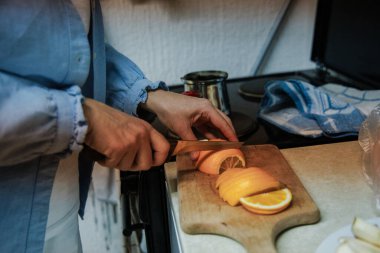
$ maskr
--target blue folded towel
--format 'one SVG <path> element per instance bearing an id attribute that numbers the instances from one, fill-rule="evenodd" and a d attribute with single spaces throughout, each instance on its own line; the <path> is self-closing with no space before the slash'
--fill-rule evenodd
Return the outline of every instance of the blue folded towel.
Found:
<path id="1" fill-rule="evenodd" d="M 318 87 L 299 80 L 293 80 L 279 81 L 275 80 L 266 84 L 264 97 L 261 104 L 259 112 L 259 117 L 271 123 L 288 132 L 299 135 L 310 137 L 319 137 L 323 135 L 331 137 L 339 137 L 351 135 L 357 135 L 361 124 L 376 105 L 380 103 L 380 90 L 371 90 L 363 91 L 336 84 L 328 84 Z"/>

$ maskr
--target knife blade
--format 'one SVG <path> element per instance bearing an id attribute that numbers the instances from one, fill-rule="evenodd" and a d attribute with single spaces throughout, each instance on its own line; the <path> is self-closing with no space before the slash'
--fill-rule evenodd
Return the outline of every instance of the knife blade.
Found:
<path id="1" fill-rule="evenodd" d="M 212 141 L 192 140 L 171 140 L 169 141 L 170 145 L 169 156 L 174 156 L 178 154 L 180 154 L 187 153 L 195 151 L 214 150 L 214 151 L 227 149 L 242 148 L 240 147 L 244 144 L 243 142 L 233 141 Z"/>

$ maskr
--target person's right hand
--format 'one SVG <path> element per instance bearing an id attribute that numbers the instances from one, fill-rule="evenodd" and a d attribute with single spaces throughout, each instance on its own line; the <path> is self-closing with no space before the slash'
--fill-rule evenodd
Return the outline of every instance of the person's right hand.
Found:
<path id="1" fill-rule="evenodd" d="M 157 166 L 164 163 L 168 154 L 169 148 L 169 144 L 165 138 L 148 123 L 142 120 L 124 113 L 92 99 L 86 99 L 83 105 L 84 113 L 88 123 L 88 130 L 85 140 L 85 144 L 107 157 L 104 161 L 98 161 L 102 166 L 117 168 L 123 170 L 146 170 L 153 166 Z"/>

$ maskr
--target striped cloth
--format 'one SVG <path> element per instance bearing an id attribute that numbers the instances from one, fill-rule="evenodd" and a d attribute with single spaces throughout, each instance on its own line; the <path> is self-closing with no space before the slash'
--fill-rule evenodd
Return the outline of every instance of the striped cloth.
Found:
<path id="1" fill-rule="evenodd" d="M 340 137 L 352 135 L 357 135 L 362 123 L 376 105 L 380 104 L 380 90 L 359 90 L 336 84 L 328 84 L 318 87 L 299 80 L 277 80 L 266 83 L 264 97 L 260 106 L 259 117 L 268 122 L 290 133 L 314 138 L 322 136 L 335 137 Z"/>

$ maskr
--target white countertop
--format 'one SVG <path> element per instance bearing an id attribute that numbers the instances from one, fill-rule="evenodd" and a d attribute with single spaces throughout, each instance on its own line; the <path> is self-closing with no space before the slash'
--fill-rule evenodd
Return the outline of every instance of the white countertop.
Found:
<path id="1" fill-rule="evenodd" d="M 375 217 L 376 213 L 373 204 L 373 194 L 366 182 L 362 173 L 361 162 L 362 151 L 357 141 L 286 149 L 281 149 L 282 153 L 317 205 L 321 214 L 321 219 L 318 223 L 291 228 L 278 236 L 276 246 L 279 253 L 307 253 L 314 252 L 323 240 L 329 235 L 344 226 L 351 224 L 355 216 L 366 219 Z M 168 184 L 169 210 L 173 216 L 180 248 L 183 253 L 195 253 L 204 252 L 233 253 L 246 252 L 244 248 L 237 242 L 226 237 L 214 235 L 190 235 L 183 232 L 180 228 L 176 171 L 167 168 L 171 166 L 166 166 L 165 170 Z"/>

